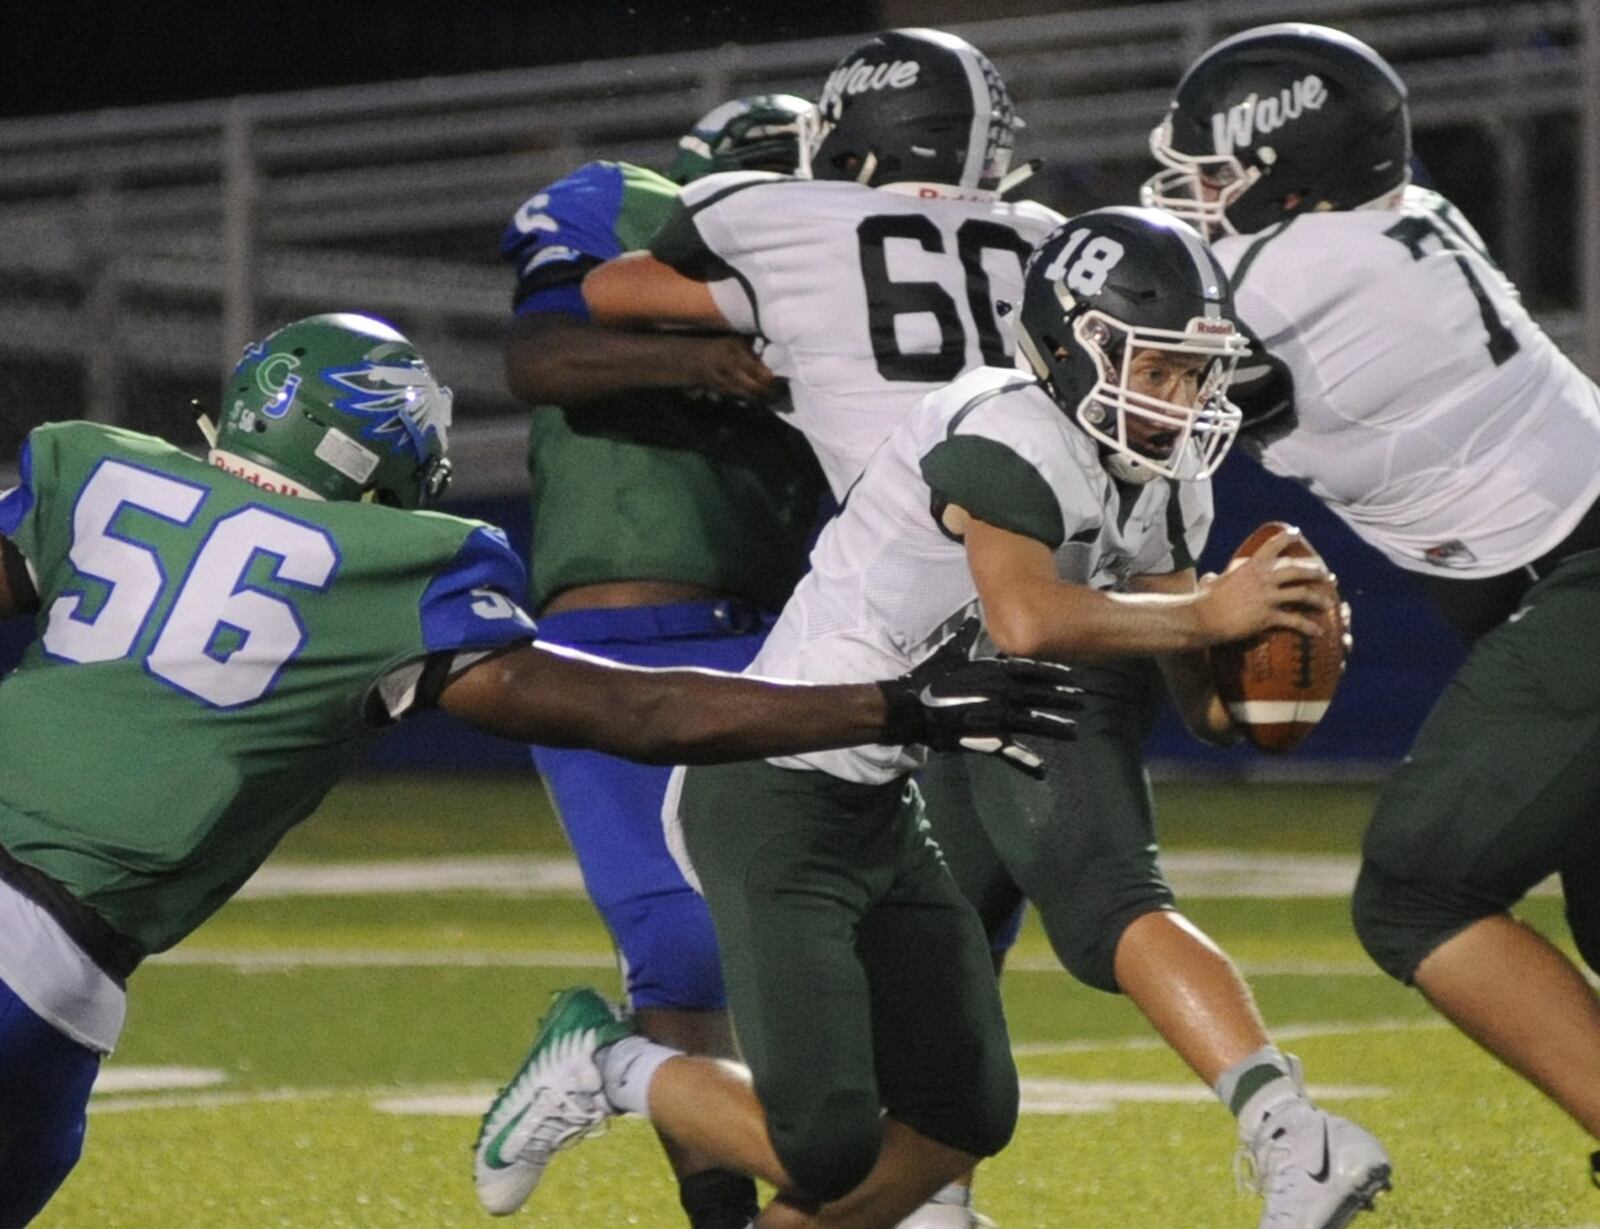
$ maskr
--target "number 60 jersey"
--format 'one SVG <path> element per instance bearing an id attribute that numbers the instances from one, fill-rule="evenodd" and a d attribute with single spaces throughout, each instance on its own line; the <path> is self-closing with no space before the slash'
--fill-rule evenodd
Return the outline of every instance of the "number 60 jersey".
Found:
<path id="1" fill-rule="evenodd" d="M 1361 537 L 1402 568 L 1437 577 L 1464 579 L 1502 575 L 1533 561 L 1563 541 L 1600 493 L 1600 392 L 1534 323 L 1461 214 L 1436 193 L 1410 187 L 1399 208 L 1305 214 L 1255 235 L 1219 239 L 1213 247 L 1233 281 L 1237 311 L 1278 367 L 1278 386 L 1255 396 L 1243 368 L 1233 390 L 1246 415 L 1244 443 L 1274 473 L 1302 480 Z"/>
<path id="2" fill-rule="evenodd" d="M 794 426 L 808 438 L 836 497 L 842 498 L 876 447 L 922 397 L 978 365 L 1011 366 L 1015 342 L 999 305 L 1020 302 L 1023 262 L 1040 240 L 1065 219 L 1033 202 L 1003 203 L 992 192 L 923 183 L 894 183 L 875 188 L 848 181 L 799 180 L 765 173 L 738 172 L 708 176 L 686 187 L 649 249 L 656 258 L 710 287 L 721 314 L 736 331 L 767 339 L 762 361 L 789 381 Z"/>
<path id="3" fill-rule="evenodd" d="M 456 518 L 358 503 L 334 503 L 272 493 L 196 460 L 158 439 L 85 422 L 36 428 L 23 448 L 21 485 L 0 496 L 0 532 L 20 549 L 40 599 L 37 634 L 18 669 L 0 684 L 0 845 L 13 861 L 43 872 L 127 940 L 131 960 L 171 946 L 237 889 L 292 824 L 305 817 L 390 720 L 405 715 L 436 683 L 422 667 L 532 639 L 534 625 L 520 607 L 525 571 L 496 530 Z"/>

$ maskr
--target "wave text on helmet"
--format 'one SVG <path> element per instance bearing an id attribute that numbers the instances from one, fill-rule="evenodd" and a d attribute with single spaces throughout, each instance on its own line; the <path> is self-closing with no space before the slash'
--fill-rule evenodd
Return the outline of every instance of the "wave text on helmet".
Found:
<path id="1" fill-rule="evenodd" d="M 1274 97 L 1259 98 L 1254 92 L 1239 103 L 1212 116 L 1213 141 L 1217 155 L 1226 155 L 1251 145 L 1255 137 L 1267 134 L 1297 119 L 1307 110 L 1320 110 L 1330 96 L 1320 77 L 1312 74 L 1297 81 Z"/>

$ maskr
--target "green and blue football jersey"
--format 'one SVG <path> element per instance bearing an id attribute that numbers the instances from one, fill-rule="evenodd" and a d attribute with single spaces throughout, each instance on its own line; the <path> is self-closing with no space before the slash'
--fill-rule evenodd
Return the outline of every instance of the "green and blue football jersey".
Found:
<path id="1" fill-rule="evenodd" d="M 62 423 L 35 429 L 21 454 L 22 484 L 0 497 L 0 531 L 22 551 L 40 598 L 36 637 L 17 670 L 0 683 L 0 846 L 11 859 L 45 875 L 143 956 L 170 947 L 219 907 L 260 864 L 288 828 L 309 814 L 390 720 L 407 712 L 419 664 L 435 655 L 490 651 L 533 638 L 533 623 L 521 608 L 525 570 L 498 531 L 474 521 L 358 503 L 328 503 L 273 494 L 207 465 L 160 440 L 91 423 Z"/>
<path id="2" fill-rule="evenodd" d="M 536 406 L 531 417 L 529 459 L 532 500 L 532 591 L 535 610 L 566 588 L 609 581 L 656 580 L 696 584 L 773 609 L 780 608 L 804 569 L 808 542 L 824 485 L 805 439 L 764 409 L 704 403 L 682 389 L 654 388 L 603 397 L 572 407 Z M 676 200 L 678 188 L 660 175 L 626 163 L 592 162 L 537 193 L 520 207 L 502 240 L 502 253 L 518 270 L 514 309 L 518 315 L 552 312 L 581 320 L 589 319 L 579 285 L 588 271 L 605 260 L 645 246 Z"/>

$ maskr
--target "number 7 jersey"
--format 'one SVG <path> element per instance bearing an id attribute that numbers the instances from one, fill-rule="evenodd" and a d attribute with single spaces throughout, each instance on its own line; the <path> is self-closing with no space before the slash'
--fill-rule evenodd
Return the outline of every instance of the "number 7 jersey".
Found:
<path id="1" fill-rule="evenodd" d="M 0 496 L 0 530 L 23 554 L 40 600 L 37 635 L 17 670 L 0 683 L 0 845 L 11 858 L 46 874 L 144 955 L 172 945 L 237 890 L 290 826 L 306 816 L 388 722 L 411 709 L 424 660 L 490 650 L 533 638 L 533 624 L 520 607 L 525 571 L 497 530 L 457 518 L 356 503 L 329 503 L 271 493 L 186 455 L 163 441 L 94 424 L 64 423 L 37 428 L 23 448 L 22 485 Z"/>
<path id="2" fill-rule="evenodd" d="M 842 498 L 877 446 L 922 397 L 978 365 L 1011 366 L 1015 347 L 1004 309 L 1020 302 L 1023 264 L 1034 247 L 1063 220 L 1060 214 L 1032 202 L 1003 203 L 989 193 L 924 184 L 892 184 L 876 189 L 852 182 L 799 180 L 763 173 L 729 173 L 705 177 L 688 186 L 650 247 L 654 256 L 688 276 L 707 282 L 723 316 L 736 331 L 764 338 L 763 362 L 789 382 L 794 426 L 808 438 L 836 497 Z"/>
<path id="3" fill-rule="evenodd" d="M 1462 216 L 1437 193 L 1411 188 L 1399 209 L 1304 214 L 1256 235 L 1221 239 L 1213 247 L 1230 275 L 1241 320 L 1292 378 L 1292 395 L 1259 421 L 1247 410 L 1245 443 L 1271 472 L 1301 480 L 1362 538 L 1402 568 L 1438 576 L 1469 578 L 1504 575 L 1559 545 L 1600 493 L 1600 392 L 1533 322 Z"/>

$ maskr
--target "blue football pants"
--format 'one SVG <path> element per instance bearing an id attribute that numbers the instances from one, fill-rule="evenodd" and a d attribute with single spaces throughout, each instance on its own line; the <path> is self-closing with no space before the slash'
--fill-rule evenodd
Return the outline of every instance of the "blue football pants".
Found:
<path id="1" fill-rule="evenodd" d="M 20 1229 L 37 1215 L 66 1178 L 81 1155 L 86 1129 L 86 1105 L 100 1065 L 100 1055 L 64 1036 L 25 1005 L 4 982 L 0 980 L 0 1229 Z"/>
<path id="2" fill-rule="evenodd" d="M 688 886 L 666 848 L 660 814 L 671 768 L 638 764 L 593 752 L 533 747 L 532 755 L 577 857 L 588 894 L 606 922 L 621 956 L 629 1004 L 636 1009 L 724 1010 L 726 999 L 715 932 L 703 899 Z M 773 619 L 738 601 L 704 601 L 659 606 L 569 611 L 539 618 L 539 638 L 628 664 L 651 667 L 699 666 L 739 673 L 751 662 L 763 643 Z"/>

